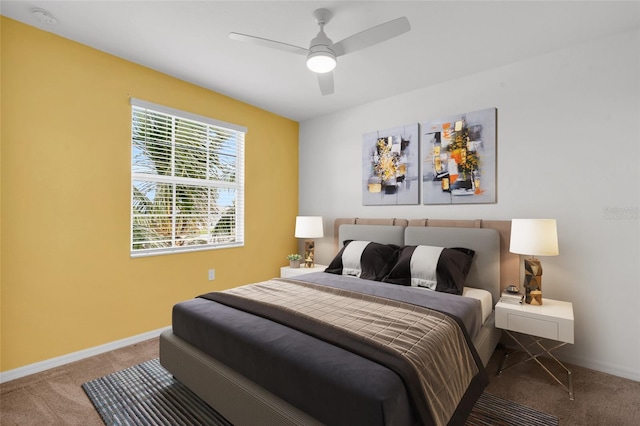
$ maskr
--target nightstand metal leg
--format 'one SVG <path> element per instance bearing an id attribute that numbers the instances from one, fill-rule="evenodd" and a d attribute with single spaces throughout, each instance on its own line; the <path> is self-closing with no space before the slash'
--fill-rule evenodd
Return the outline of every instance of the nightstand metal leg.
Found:
<path id="1" fill-rule="evenodd" d="M 565 343 L 561 343 L 548 349 L 540 343 L 542 339 L 533 339 L 535 341 L 526 346 L 507 330 L 503 330 L 523 349 L 521 351 L 529 355 L 530 357 L 505 368 L 504 365 L 510 354 L 506 353 L 499 368 L 498 376 L 507 370 L 529 361 L 534 360 L 542 368 L 559 384 L 568 392 L 570 400 L 574 400 L 573 384 L 571 371 L 550 352 L 567 344 Z M 551 358 L 567 372 L 568 380 L 568 386 L 566 385 L 541 362 L 538 357 L 545 354 Z M 543 352 L 534 354 L 529 350 L 529 347 L 535 345 L 541 348 Z"/>

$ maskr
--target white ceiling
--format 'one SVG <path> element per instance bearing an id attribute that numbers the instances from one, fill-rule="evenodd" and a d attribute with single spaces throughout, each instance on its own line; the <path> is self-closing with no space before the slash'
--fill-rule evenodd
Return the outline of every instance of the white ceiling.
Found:
<path id="1" fill-rule="evenodd" d="M 348 1 L 89 1 L 2 0 L 0 10 L 3 15 L 229 96 L 292 119 L 302 121 L 339 110 L 500 66 L 576 44 L 640 27 L 640 1 L 586 1 Z M 410 32 L 378 45 L 339 58 L 335 74 L 335 94 L 327 96 L 320 95 L 315 74 L 306 69 L 304 57 L 228 39 L 230 31 L 245 33 L 305 47 L 319 31 L 311 12 L 322 7 L 330 9 L 335 15 L 324 31 L 334 42 L 375 25 L 403 16 L 408 18 L 413 28 Z M 35 7 L 46 9 L 58 20 L 55 25 L 40 23 L 30 11 Z"/>

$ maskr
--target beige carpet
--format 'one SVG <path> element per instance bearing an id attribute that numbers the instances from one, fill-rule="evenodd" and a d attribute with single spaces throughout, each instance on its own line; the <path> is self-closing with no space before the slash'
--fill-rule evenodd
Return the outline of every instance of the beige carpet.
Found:
<path id="1" fill-rule="evenodd" d="M 534 362 L 527 362 L 503 373 L 499 378 L 496 374 L 503 353 L 500 349 L 495 351 L 488 368 L 491 381 L 485 391 L 558 417 L 560 426 L 631 426 L 640 425 L 640 382 L 633 381 L 575 366 L 568 365 L 572 372 L 575 401 L 569 400 L 568 393 Z M 549 359 L 542 359 L 545 365 L 558 377 L 564 381 L 567 373 Z M 516 362 L 519 355 L 514 355 L 514 359 L 508 362 Z"/>
<path id="2" fill-rule="evenodd" d="M 89 358 L 67 365 L 5 383 L 0 385 L 0 426 L 25 425 L 58 425 L 99 426 L 103 424 L 97 412 L 81 387 L 82 383 L 159 356 L 158 349 L 158 339 L 153 339 L 148 341 Z"/>
<path id="3" fill-rule="evenodd" d="M 506 372 L 500 377 L 494 376 L 503 352 L 497 350 L 487 368 L 492 381 L 485 391 L 498 396 L 558 417 L 562 426 L 578 425 L 633 426 L 640 424 L 640 383 L 578 367 L 571 366 L 574 378 L 575 401 L 570 401 L 567 393 L 540 368 L 534 363 L 527 363 Z M 102 425 L 100 418 L 81 386 L 85 382 L 154 358 L 159 356 L 157 338 L 142 343 L 100 355 L 0 385 L 0 422 L 1 426 L 18 425 Z"/>

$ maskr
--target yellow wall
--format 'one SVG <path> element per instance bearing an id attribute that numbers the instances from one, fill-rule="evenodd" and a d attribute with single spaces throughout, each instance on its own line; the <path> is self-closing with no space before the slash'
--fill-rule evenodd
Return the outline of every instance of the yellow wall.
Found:
<path id="1" fill-rule="evenodd" d="M 170 325 L 171 305 L 202 293 L 277 276 L 289 253 L 298 250 L 293 231 L 298 200 L 298 123 L 9 19 L 2 17 L 1 30 L 1 200 L 1 369 L 5 371 Z M 246 142 L 245 247 L 133 259 L 129 258 L 130 223 L 130 96 L 248 127 Z M 216 281 L 207 281 L 207 269 L 216 268 Z"/>

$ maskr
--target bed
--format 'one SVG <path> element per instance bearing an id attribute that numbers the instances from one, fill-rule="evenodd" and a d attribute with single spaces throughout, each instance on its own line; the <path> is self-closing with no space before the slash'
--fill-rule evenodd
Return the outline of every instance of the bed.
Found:
<path id="1" fill-rule="evenodd" d="M 509 222 L 493 221 L 360 220 L 349 218 L 335 220 L 337 249 L 345 248 L 344 241 L 350 241 L 350 250 L 360 242 L 374 242 L 384 246 L 409 247 L 433 246 L 473 250 L 474 255 L 465 279 L 462 297 L 418 288 L 322 272 L 302 275 L 289 283 L 276 282 L 263 285 L 291 285 L 292 303 L 298 295 L 329 285 L 331 292 L 371 292 L 370 297 L 387 297 L 384 293 L 389 288 L 409 301 L 430 299 L 426 304 L 450 303 L 477 306 L 472 314 L 456 313 L 454 317 L 469 345 L 469 352 L 479 367 L 456 407 L 441 419 L 425 419 L 405 377 L 389 366 L 372 361 L 368 353 L 352 353 L 340 343 L 329 344 L 313 332 L 309 335 L 299 329 L 299 320 L 285 327 L 278 318 L 263 319 L 266 314 L 247 314 L 244 306 L 235 307 L 227 301 L 210 300 L 207 295 L 175 305 L 173 315 L 173 329 L 160 335 L 160 361 L 166 369 L 235 425 L 401 424 L 453 424 L 464 419 L 474 400 L 471 389 L 482 389 L 483 365 L 487 364 L 500 337 L 500 331 L 495 328 L 493 308 L 507 282 L 517 279 L 517 256 L 514 263 L 504 249 L 504 241 L 508 241 Z M 249 336 L 236 337 L 236 330 L 250 331 Z M 270 346 L 257 350 L 255 345 L 266 340 Z M 221 322 L 210 317 L 226 318 Z"/>

